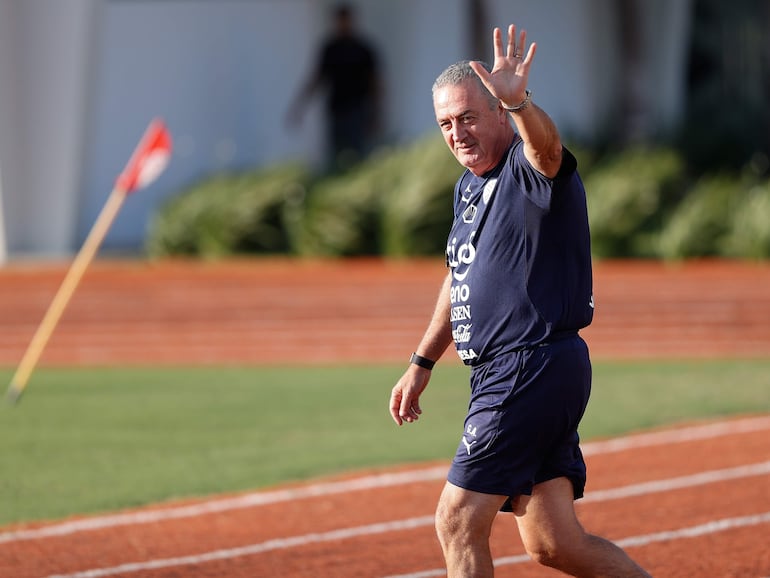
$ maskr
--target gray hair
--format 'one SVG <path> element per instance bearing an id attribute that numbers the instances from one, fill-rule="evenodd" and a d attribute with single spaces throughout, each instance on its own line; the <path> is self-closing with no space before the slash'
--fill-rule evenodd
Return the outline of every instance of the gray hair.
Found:
<path id="1" fill-rule="evenodd" d="M 432 94 L 435 94 L 437 90 L 446 86 L 457 86 L 469 81 L 475 82 L 489 102 L 490 109 L 494 109 L 498 104 L 499 100 L 490 93 L 476 73 L 470 66 L 470 60 L 464 60 L 451 65 L 444 70 L 435 80 L 432 87 Z M 491 71 L 491 67 L 485 62 L 479 62 L 487 71 Z"/>

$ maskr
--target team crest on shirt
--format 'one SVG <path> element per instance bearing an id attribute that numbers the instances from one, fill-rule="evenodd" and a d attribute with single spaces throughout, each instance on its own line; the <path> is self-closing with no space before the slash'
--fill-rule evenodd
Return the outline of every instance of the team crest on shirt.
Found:
<path id="1" fill-rule="evenodd" d="M 477 209 L 476 205 L 469 205 L 464 211 L 462 216 L 465 223 L 472 223 L 475 219 L 477 213 Z"/>

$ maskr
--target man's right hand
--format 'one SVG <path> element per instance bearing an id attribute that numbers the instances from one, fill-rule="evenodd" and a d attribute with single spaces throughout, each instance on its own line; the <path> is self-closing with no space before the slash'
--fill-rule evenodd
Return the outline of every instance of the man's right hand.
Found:
<path id="1" fill-rule="evenodd" d="M 427 386 L 431 375 L 431 371 L 411 364 L 393 388 L 390 397 L 390 412 L 393 419 L 400 427 L 404 422 L 411 423 L 417 420 L 422 412 L 419 403 L 420 396 Z"/>

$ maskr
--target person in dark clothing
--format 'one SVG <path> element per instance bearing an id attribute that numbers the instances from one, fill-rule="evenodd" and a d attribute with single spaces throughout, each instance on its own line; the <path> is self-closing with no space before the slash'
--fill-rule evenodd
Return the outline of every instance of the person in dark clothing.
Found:
<path id="1" fill-rule="evenodd" d="M 533 100 L 527 81 L 537 45 L 526 45 L 526 32 L 510 24 L 506 44 L 498 27 L 493 34 L 494 67 L 475 61 L 462 61 L 448 67 L 433 83 L 433 106 L 441 133 L 458 162 L 467 169 L 454 187 L 454 221 L 448 237 L 446 256 L 447 273 L 428 327 L 411 357 L 409 366 L 392 390 L 388 409 L 396 424 L 413 423 L 421 416 L 420 397 L 430 381 L 433 365 L 453 342 L 460 359 L 470 367 L 470 401 L 458 444 L 436 512 L 435 527 L 446 561 L 448 578 L 490 578 L 495 574 L 489 539 L 498 510 L 514 513 L 525 549 L 533 560 L 574 576 L 641 578 L 650 576 L 617 545 L 582 529 L 573 502 L 583 496 L 587 470 L 579 445 L 578 427 L 589 399 L 592 374 L 588 347 L 578 332 L 593 319 L 592 269 L 586 196 L 574 156 L 563 146 L 556 124 Z"/>
<path id="2" fill-rule="evenodd" d="M 370 151 L 379 123 L 380 77 L 378 55 L 372 44 L 356 32 L 354 11 L 351 6 L 344 4 L 334 10 L 335 31 L 322 45 L 316 65 L 311 75 L 298 94 L 289 110 L 289 121 L 295 125 L 301 123 L 303 113 L 310 98 L 322 88 L 326 93 L 325 111 L 327 119 L 328 163 L 331 170 L 342 169 L 364 158 Z"/>

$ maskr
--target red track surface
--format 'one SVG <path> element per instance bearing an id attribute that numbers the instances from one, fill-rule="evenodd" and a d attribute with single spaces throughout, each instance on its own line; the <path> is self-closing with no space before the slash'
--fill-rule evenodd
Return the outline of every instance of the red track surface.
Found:
<path id="1" fill-rule="evenodd" d="M 445 271 L 441 261 L 345 261 L 319 262 L 261 260 L 223 263 L 96 263 L 85 275 L 43 355 L 42 364 L 105 364 L 319 362 L 403 361 L 423 332 Z M 728 357 L 770 357 L 770 265 L 715 262 L 668 265 L 645 263 L 602 263 L 595 265 L 595 322 L 583 333 L 595 358 Z M 18 265 L 0 270 L 0 365 L 16 366 L 67 270 L 64 266 Z"/>
<path id="2" fill-rule="evenodd" d="M 402 361 L 423 331 L 444 272 L 440 261 L 406 262 L 312 262 L 256 261 L 222 264 L 146 263 L 98 263 L 88 272 L 42 358 L 42 364 L 156 364 L 298 362 Z M 329 482 L 192 504 L 146 508 L 124 516 L 0 529 L 0 576 L 28 578 L 54 575 L 144 577 L 338 577 L 433 576 L 442 562 L 430 522 L 446 463 L 401 480 L 392 472 L 337 484 Z M 656 576 L 770 577 L 770 417 L 760 416 L 708 430 L 690 428 L 683 440 L 666 431 L 658 438 L 630 438 L 617 447 L 588 443 L 589 487 L 578 511 L 587 529 L 618 541 Z M 652 263 L 600 263 L 595 268 L 596 319 L 585 335 L 595 358 L 696 357 L 769 357 L 770 349 L 770 265 L 703 263 L 668 266 Z M 66 271 L 61 265 L 17 265 L 0 270 L 0 365 L 16 365 Z M 520 560 L 523 551 L 511 516 L 500 515 L 494 534 L 494 554 L 500 562 L 498 576 L 554 576 L 553 572 Z"/>

